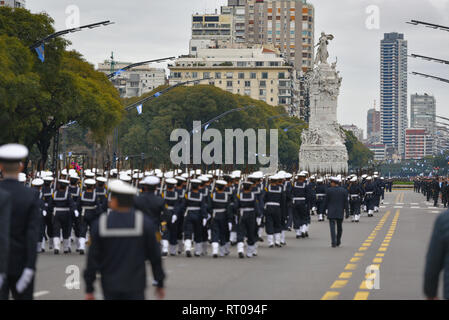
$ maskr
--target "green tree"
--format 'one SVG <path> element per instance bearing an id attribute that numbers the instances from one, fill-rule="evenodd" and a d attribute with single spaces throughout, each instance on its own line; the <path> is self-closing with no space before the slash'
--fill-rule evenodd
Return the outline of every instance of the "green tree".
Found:
<path id="1" fill-rule="evenodd" d="M 13 9 L 1 6 L 0 11 L 0 85 L 0 113 L 5 116 L 0 123 L 3 127 L 0 136 L 0 143 L 15 141 L 27 145 L 30 149 L 36 144 L 44 162 L 47 158 L 49 146 L 53 137 L 63 125 L 75 121 L 82 127 L 91 130 L 97 142 L 104 142 L 108 134 L 120 121 L 124 113 L 118 92 L 103 73 L 95 71 L 93 66 L 85 61 L 80 53 L 65 50 L 70 43 L 62 38 L 54 39 L 45 45 L 45 62 L 41 63 L 36 54 L 28 49 L 33 43 L 55 32 L 52 18 L 45 14 L 33 14 L 24 9 Z"/>
<path id="2" fill-rule="evenodd" d="M 342 129 L 340 129 L 344 131 L 346 138 L 345 144 L 348 152 L 349 160 L 349 165 L 351 168 L 356 169 L 368 166 L 369 162 L 373 160 L 375 154 L 371 151 L 358 140 L 351 131 L 347 131 Z"/>

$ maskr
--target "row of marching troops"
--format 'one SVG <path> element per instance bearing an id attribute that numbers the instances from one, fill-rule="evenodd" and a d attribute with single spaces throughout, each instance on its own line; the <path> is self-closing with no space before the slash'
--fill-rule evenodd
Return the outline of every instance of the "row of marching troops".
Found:
<path id="1" fill-rule="evenodd" d="M 418 193 L 422 193 L 426 198 L 427 201 L 433 200 L 435 207 L 438 207 L 438 200 L 441 198 L 442 203 L 445 208 L 447 207 L 449 200 L 449 185 L 447 179 L 439 178 L 440 177 L 426 178 L 420 177 L 415 179 L 414 180 L 414 191 Z"/>
<path id="2" fill-rule="evenodd" d="M 42 219 L 37 252 L 45 251 L 48 238 L 48 248 L 58 255 L 61 250 L 61 238 L 63 253 L 70 253 L 73 240 L 78 253 L 85 254 L 88 230 L 102 213 L 108 211 L 108 194 L 107 186 L 109 179 L 118 179 L 139 188 L 141 192 L 134 198 L 134 207 L 153 219 L 160 232 L 162 256 L 186 253 L 186 257 L 207 255 L 210 243 L 213 257 L 229 255 L 231 246 L 236 246 L 239 257 L 244 258 L 246 241 L 246 257 L 257 256 L 257 244 L 264 241 L 263 236 L 264 230 L 269 248 L 286 246 L 285 231 L 295 230 L 297 239 L 309 237 L 311 216 L 318 215 L 318 221 L 323 221 L 331 204 L 326 201 L 326 192 L 331 181 L 330 176 L 319 177 L 304 171 L 294 175 L 284 171 L 268 176 L 259 171 L 245 176 L 238 170 L 226 175 L 220 170 L 214 170 L 204 173 L 200 170 L 192 170 L 188 173 L 178 170 L 163 173 L 160 169 L 143 172 L 139 170 L 118 171 L 114 169 L 107 172 L 95 169 L 86 169 L 80 177 L 76 171 L 63 169 L 55 179 L 51 172 L 39 171 L 29 185 L 39 190 Z M 352 217 L 352 222 L 359 222 L 362 212 L 366 212 L 370 218 L 378 211 L 385 192 L 384 179 L 375 172 L 373 176 L 364 175 L 360 177 L 353 175 L 344 178 L 340 176 L 333 178 L 348 191 L 348 207 L 346 218 Z M 27 179 L 22 177 L 18 179 L 27 185 Z"/>

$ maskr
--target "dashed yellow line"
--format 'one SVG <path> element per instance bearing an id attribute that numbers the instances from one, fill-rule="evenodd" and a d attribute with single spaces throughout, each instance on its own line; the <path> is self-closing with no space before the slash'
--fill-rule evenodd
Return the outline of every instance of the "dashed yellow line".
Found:
<path id="1" fill-rule="evenodd" d="M 344 272 L 340 273 L 338 279 L 331 285 L 330 289 L 341 289 L 345 287 L 349 280 L 352 276 L 352 271 L 356 270 L 358 266 L 356 263 L 360 261 L 360 258 L 364 256 L 364 252 L 370 247 L 373 241 L 376 237 L 378 233 L 383 227 L 391 212 L 392 211 L 387 211 L 378 223 L 367 239 L 362 243 L 362 245 L 350 260 L 350 263 L 347 264 L 344 269 Z M 337 299 L 340 293 L 337 291 L 327 291 L 320 300 L 330 300 Z"/>
<path id="2" fill-rule="evenodd" d="M 378 253 L 376 253 L 376 257 L 372 261 L 373 264 L 370 265 L 371 268 L 375 270 L 380 270 L 380 266 L 383 261 L 385 254 L 390 244 L 392 236 L 393 236 L 397 225 L 400 213 L 400 210 L 398 209 L 392 221 L 389 229 L 386 236 L 378 249 Z M 366 280 L 363 280 L 359 288 L 361 290 L 372 290 L 372 284 L 370 284 L 371 289 L 367 285 L 368 282 L 375 280 L 376 274 L 368 273 L 364 275 Z M 353 299 L 354 300 L 367 300 L 371 291 L 357 291 Z M 403 194 L 402 195 L 402 201 L 403 199 Z"/>

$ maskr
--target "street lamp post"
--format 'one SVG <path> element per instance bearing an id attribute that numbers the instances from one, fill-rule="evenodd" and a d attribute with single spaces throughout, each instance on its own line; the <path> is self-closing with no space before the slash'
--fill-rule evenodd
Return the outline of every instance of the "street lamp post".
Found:
<path id="1" fill-rule="evenodd" d="M 117 71 L 113 72 L 107 76 L 108 78 L 109 79 L 110 79 L 124 71 L 131 69 L 135 67 L 151 63 L 162 62 L 162 61 L 171 60 L 175 59 L 175 57 L 167 57 L 169 58 L 164 58 L 152 60 L 145 61 L 132 64 L 125 67 Z"/>

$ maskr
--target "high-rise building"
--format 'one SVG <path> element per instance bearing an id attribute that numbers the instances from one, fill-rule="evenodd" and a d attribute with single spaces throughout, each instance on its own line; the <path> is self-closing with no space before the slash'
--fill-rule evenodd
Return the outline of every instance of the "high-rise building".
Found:
<path id="1" fill-rule="evenodd" d="M 425 128 L 429 134 L 434 135 L 436 132 L 436 102 L 435 97 L 427 94 L 420 95 L 418 94 L 413 94 L 415 95 L 411 95 L 411 127 L 416 128 Z"/>
<path id="2" fill-rule="evenodd" d="M 26 2 L 26 0 L 0 0 L 0 7 L 3 6 L 8 6 L 14 8 L 25 8 Z"/>
<path id="3" fill-rule="evenodd" d="M 291 66 L 285 65 L 284 60 L 275 49 L 271 50 L 265 47 L 245 49 L 234 49 L 230 48 L 220 49 L 199 49 L 196 56 L 181 57 L 177 59 L 173 65 L 169 64 L 170 74 L 169 84 L 174 85 L 183 82 L 199 79 L 210 78 L 210 80 L 201 82 L 203 84 L 210 84 L 234 94 L 247 95 L 254 99 L 264 101 L 268 104 L 274 106 L 280 105 L 285 106 L 287 110 L 291 103 Z"/>
<path id="4" fill-rule="evenodd" d="M 367 113 L 367 138 L 368 140 L 372 140 L 376 142 L 380 142 L 380 131 L 381 126 L 380 125 L 380 121 L 381 117 L 380 112 L 373 108 L 374 109 L 369 109 Z"/>
<path id="5" fill-rule="evenodd" d="M 119 73 L 118 75 L 111 79 L 112 84 L 114 85 L 119 92 L 122 98 L 138 97 L 160 86 L 165 84 L 166 81 L 165 70 L 161 68 L 152 68 L 147 65 L 142 65 Z M 98 71 L 108 74 L 111 74 L 111 62 L 106 60 L 104 63 L 99 63 L 98 67 Z M 115 62 L 114 67 L 115 71 L 119 70 L 133 63 L 128 62 Z"/>
<path id="6" fill-rule="evenodd" d="M 374 160 L 377 161 L 382 161 L 386 159 L 387 152 L 387 148 L 386 145 L 382 144 L 366 144 L 365 146 L 371 151 L 374 153 Z"/>
<path id="7" fill-rule="evenodd" d="M 406 131 L 406 144 L 405 159 L 409 160 L 412 159 L 421 159 L 427 156 L 433 156 L 433 139 L 432 135 L 428 134 L 427 130 L 423 128 L 422 129 L 412 128 L 408 128 Z"/>
<path id="8" fill-rule="evenodd" d="M 404 38 L 404 34 L 394 33 L 386 33 L 381 41 L 380 82 L 381 88 L 381 133 L 382 143 L 395 149 L 397 153 L 404 157 L 405 155 L 405 131 L 408 126 L 407 109 L 407 47 L 407 42 Z"/>
<path id="9" fill-rule="evenodd" d="M 361 129 L 354 125 L 342 125 L 342 127 L 344 130 L 352 132 L 356 138 L 360 141 L 364 140 L 363 139 L 363 129 Z"/>

